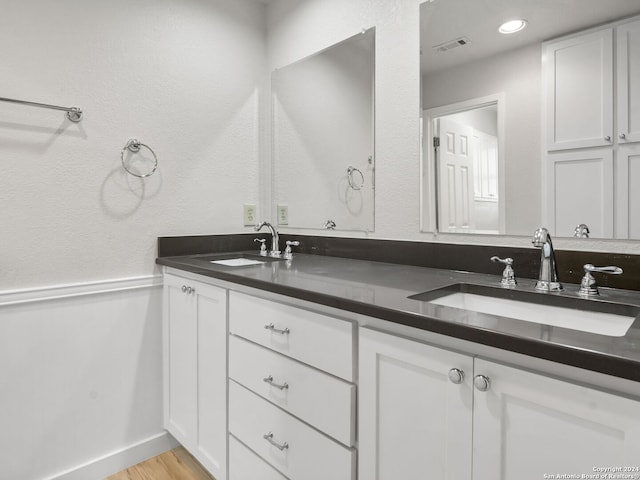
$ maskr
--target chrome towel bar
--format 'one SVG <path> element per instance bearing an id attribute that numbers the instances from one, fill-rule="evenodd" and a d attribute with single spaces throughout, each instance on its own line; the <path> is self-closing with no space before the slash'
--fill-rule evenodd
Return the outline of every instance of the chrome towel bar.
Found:
<path id="1" fill-rule="evenodd" d="M 52 109 L 57 110 L 66 111 L 68 119 L 73 122 L 80 122 L 82 118 L 82 110 L 77 107 L 65 107 L 34 102 L 27 101 L 0 97 L 0 101 L 13 103 L 30 106 Z"/>

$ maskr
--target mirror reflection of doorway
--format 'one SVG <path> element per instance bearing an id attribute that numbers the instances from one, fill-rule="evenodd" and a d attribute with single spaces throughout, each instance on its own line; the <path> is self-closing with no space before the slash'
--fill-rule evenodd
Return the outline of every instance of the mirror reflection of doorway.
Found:
<path id="1" fill-rule="evenodd" d="M 501 220 L 499 169 L 498 126 L 497 103 L 431 118 L 433 120 L 432 131 L 435 137 L 434 146 L 437 182 L 436 186 L 438 201 L 438 231 L 450 233 L 500 233 Z"/>

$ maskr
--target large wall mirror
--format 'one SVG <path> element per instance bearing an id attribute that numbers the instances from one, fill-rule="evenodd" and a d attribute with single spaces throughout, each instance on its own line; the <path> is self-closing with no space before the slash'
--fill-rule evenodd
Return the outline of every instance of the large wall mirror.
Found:
<path id="1" fill-rule="evenodd" d="M 314 229 L 374 231 L 374 201 L 375 173 L 374 144 L 374 29 L 369 29 L 308 57 L 272 72 L 273 111 L 272 146 L 272 172 L 274 211 L 279 226 Z"/>
<path id="2" fill-rule="evenodd" d="M 621 19 L 640 14 L 640 2 L 636 0 L 431 0 L 420 5 L 421 39 L 421 107 L 423 131 L 422 158 L 422 230 L 455 233 L 529 235 L 544 222 L 556 222 L 551 227 L 556 236 L 567 237 L 585 234 L 576 230 L 589 206 L 589 195 L 611 195 L 614 204 L 608 213 L 598 213 L 602 217 L 615 217 L 619 211 L 614 182 L 608 193 L 598 190 L 598 186 L 580 185 L 583 170 L 569 153 L 587 150 L 571 148 L 557 158 L 566 159 L 553 181 L 573 181 L 573 186 L 560 192 L 550 182 L 547 134 L 545 92 L 543 42 Z M 502 23 L 514 19 L 526 19 L 526 28 L 511 34 L 502 34 L 497 31 Z M 635 90 L 640 84 L 640 39 L 640 28 L 634 34 L 636 60 L 630 60 L 636 70 Z M 594 226 L 591 238 L 640 238 L 632 235 L 616 235 L 612 229 Z M 549 214 L 549 203 L 561 195 L 567 196 L 567 211 Z M 564 87 L 578 91 L 591 81 L 588 75 L 583 75 L 585 82 L 575 82 Z M 584 170 L 585 177 L 598 175 L 599 163 L 589 160 L 591 171 Z M 631 181 L 629 191 L 640 190 L 640 173 Z M 618 138 L 615 133 L 615 141 L 609 140 L 613 149 L 614 163 L 610 170 L 614 172 Z M 569 123 L 579 138 L 581 121 Z M 574 103 L 572 115 L 589 102 Z M 611 51 L 615 61 L 615 29 Z M 640 168 L 640 154 L 636 154 L 638 160 L 635 169 Z M 600 98 L 589 99 L 597 104 Z"/>

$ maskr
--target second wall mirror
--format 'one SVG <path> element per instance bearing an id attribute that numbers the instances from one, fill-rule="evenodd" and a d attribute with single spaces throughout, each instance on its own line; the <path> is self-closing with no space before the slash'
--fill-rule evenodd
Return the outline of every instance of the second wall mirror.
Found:
<path id="1" fill-rule="evenodd" d="M 640 138 L 634 131 L 640 132 L 640 17 L 640 5 L 637 0 L 606 2 L 599 0 L 434 0 L 421 4 L 421 109 L 423 121 L 422 231 L 477 234 L 530 235 L 539 225 L 546 225 L 556 237 L 569 237 L 587 234 L 579 225 L 587 224 L 591 238 L 640 239 L 640 204 L 634 196 L 640 188 Z M 498 30 L 503 21 L 525 19 L 525 28 L 513 34 L 501 34 Z M 626 131 L 612 131 L 615 126 L 619 129 L 626 120 Z M 570 36 L 571 41 L 553 40 Z"/>

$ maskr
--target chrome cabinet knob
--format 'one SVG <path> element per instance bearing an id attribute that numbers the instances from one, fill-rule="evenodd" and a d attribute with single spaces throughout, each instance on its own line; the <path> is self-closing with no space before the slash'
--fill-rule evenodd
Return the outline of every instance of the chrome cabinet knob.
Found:
<path id="1" fill-rule="evenodd" d="M 619 134 L 619 138 L 622 140 L 626 139 L 626 135 L 624 133 L 620 133 L 622 134 Z"/>
<path id="2" fill-rule="evenodd" d="M 488 391 L 490 389 L 491 383 L 489 377 L 488 377 L 484 375 L 476 375 L 474 378 L 474 386 L 475 386 L 477 390 L 484 392 Z"/>
<path id="3" fill-rule="evenodd" d="M 455 384 L 460 384 L 463 382 L 464 378 L 464 371 L 460 369 L 456 368 L 451 368 L 448 373 L 448 377 L 451 382 Z"/>
<path id="4" fill-rule="evenodd" d="M 608 135 L 604 137 L 604 139 L 606 142 L 610 142 L 611 140 L 611 136 L 608 136 Z"/>
<path id="5" fill-rule="evenodd" d="M 182 285 L 182 288 L 181 289 L 183 293 L 186 293 L 187 289 L 187 286 L 186 285 Z"/>

